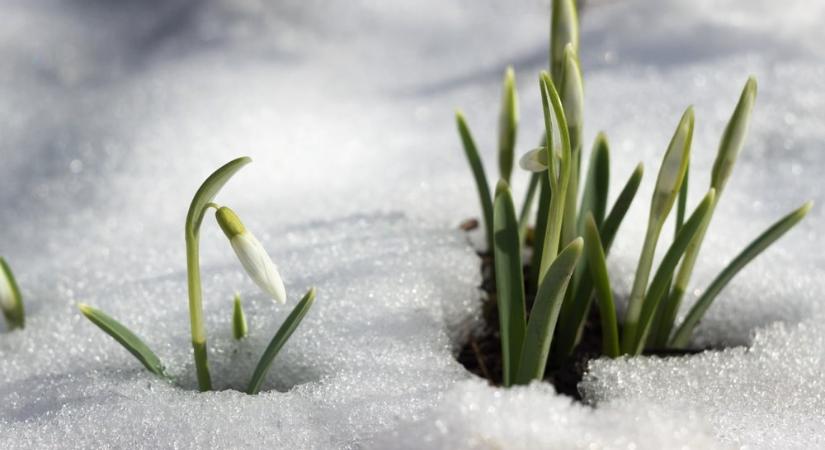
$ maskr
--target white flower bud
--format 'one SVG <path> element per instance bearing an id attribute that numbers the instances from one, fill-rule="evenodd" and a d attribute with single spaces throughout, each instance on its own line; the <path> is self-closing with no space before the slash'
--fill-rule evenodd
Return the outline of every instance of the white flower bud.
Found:
<path id="1" fill-rule="evenodd" d="M 259 241 L 247 230 L 234 212 L 226 207 L 220 207 L 216 213 L 216 219 L 229 240 L 233 249 L 245 270 L 252 280 L 266 293 L 276 301 L 283 304 L 286 300 L 286 294 L 284 285 L 275 265 Z"/>

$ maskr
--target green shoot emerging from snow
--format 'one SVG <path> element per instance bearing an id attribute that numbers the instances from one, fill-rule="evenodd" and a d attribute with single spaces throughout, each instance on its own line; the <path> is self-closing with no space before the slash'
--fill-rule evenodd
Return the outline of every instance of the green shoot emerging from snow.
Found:
<path id="1" fill-rule="evenodd" d="M 242 167 L 250 162 L 250 158 L 242 157 L 228 163 L 217 170 L 203 183 L 193 199 L 187 216 L 185 229 L 191 333 L 198 385 L 201 391 L 212 390 L 212 385 L 207 356 L 206 332 L 203 320 L 199 257 L 199 243 L 200 227 L 206 212 L 210 208 L 216 209 L 216 221 L 230 242 L 231 246 L 246 272 L 259 288 L 278 303 L 285 304 L 287 297 L 283 282 L 275 265 L 261 244 L 247 229 L 236 214 L 230 208 L 213 203 L 213 199 L 228 180 Z M 97 310 L 86 305 L 79 305 L 81 312 L 91 321 L 116 340 L 137 358 L 152 373 L 163 376 L 163 368 L 158 358 L 137 336 L 116 320 Z M 315 294 L 314 287 L 293 310 L 282 325 L 261 359 L 250 383 L 249 393 L 257 393 L 272 361 L 305 316 L 313 302 Z M 234 339 L 243 339 L 247 334 L 247 325 L 241 302 L 240 296 L 236 294 L 233 305 L 232 332 Z"/>
<path id="2" fill-rule="evenodd" d="M 606 135 L 599 132 L 589 158 L 582 158 L 583 105 L 584 91 L 578 55 L 579 29 L 574 0 L 554 0 L 552 7 L 549 72 L 542 72 L 538 80 L 544 118 L 544 131 L 541 145 L 520 157 L 519 165 L 532 173 L 520 213 L 517 217 L 510 187 L 518 117 L 514 70 L 506 68 L 499 125 L 499 184 L 492 199 L 481 158 L 461 112 L 457 116 L 459 131 L 479 194 L 488 244 L 493 253 L 502 350 L 503 385 L 522 384 L 543 377 L 546 361 L 553 368 L 565 363 L 581 339 L 582 329 L 594 300 L 599 310 L 603 337 L 602 350 L 606 356 L 637 355 L 647 349 L 682 348 L 689 344 L 692 332 L 723 287 L 750 261 L 800 221 L 811 208 L 809 202 L 776 223 L 754 241 L 724 269 L 701 296 L 678 328 L 674 323 L 709 224 L 744 142 L 756 93 L 756 80 L 749 78 L 722 137 L 711 174 L 711 182 L 706 195 L 687 219 L 688 174 L 694 123 L 693 108 L 686 109 L 663 157 L 650 204 L 647 227 L 622 327 L 619 325 L 606 259 L 620 225 L 636 195 L 642 179 L 643 167 L 638 164 L 610 209 L 607 202 L 610 176 L 610 152 Z M 657 268 L 653 265 L 662 229 L 672 210 L 676 208 L 676 234 Z M 532 205 L 539 191 L 532 245 L 527 246 Z M 522 254 L 532 249 L 529 277 L 523 277 Z M 589 161 L 585 177 L 581 178 L 583 160 Z M 532 310 L 528 312 L 529 296 L 535 293 Z M 584 248 L 585 258 L 578 258 Z"/>
<path id="3" fill-rule="evenodd" d="M 248 328 L 246 318 L 243 309 L 240 294 L 235 294 L 233 305 L 232 328 L 233 336 L 236 340 L 240 340 L 246 337 L 248 333 Z"/>

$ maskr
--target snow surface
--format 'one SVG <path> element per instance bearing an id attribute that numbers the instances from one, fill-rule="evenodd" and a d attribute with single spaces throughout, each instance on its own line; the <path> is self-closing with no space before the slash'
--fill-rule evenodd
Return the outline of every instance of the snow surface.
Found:
<path id="1" fill-rule="evenodd" d="M 676 359 L 638 358 L 595 362 L 582 390 L 596 408 L 575 404 L 541 384 L 505 392 L 473 378 L 452 358 L 457 344 L 478 320 L 478 258 L 455 224 L 478 213 L 473 186 L 454 131 L 452 109 L 462 106 L 484 154 L 492 182 L 500 78 L 507 63 L 516 65 L 522 108 L 521 152 L 531 148 L 541 126 L 535 74 L 546 66 L 548 2 L 434 1 L 409 2 L 197 1 L 3 0 L 0 18 L 0 252 L 12 263 L 28 304 L 27 329 L 0 334 L 0 448 L 268 447 L 281 448 L 815 448 L 825 445 L 825 331 L 820 293 L 825 285 L 821 209 L 817 206 L 803 223 L 744 272 L 721 295 L 698 330 L 695 346 L 750 346 Z M 694 280 L 700 290 L 739 249 L 775 219 L 808 199 L 825 204 L 822 185 L 825 96 L 824 6 L 811 1 L 658 1 L 590 1 L 582 16 L 582 59 L 586 80 L 586 137 L 606 129 L 612 145 L 613 193 L 640 159 L 648 169 L 642 192 L 612 250 L 611 273 L 621 297 L 629 291 L 655 166 L 684 107 L 693 103 L 697 116 L 690 198 L 699 201 L 723 126 L 749 73 L 759 78 L 759 92 L 749 138 L 712 224 Z M 222 234 L 209 217 L 202 236 L 205 307 L 213 377 L 221 392 L 196 394 L 187 321 L 183 220 L 194 190 L 213 168 L 244 153 L 255 159 L 222 192 L 217 201 L 232 206 L 269 250 L 283 272 L 290 302 L 275 306 L 246 279 Z M 133 328 L 157 352 L 179 383 L 171 386 L 147 374 L 130 355 L 80 316 L 73 305 L 82 301 L 100 307 Z M 312 284 L 318 287 L 317 303 L 275 363 L 260 397 L 239 394 L 268 339 L 299 296 Z M 250 339 L 236 344 L 230 333 L 231 295 L 242 293 L 250 322 Z"/>

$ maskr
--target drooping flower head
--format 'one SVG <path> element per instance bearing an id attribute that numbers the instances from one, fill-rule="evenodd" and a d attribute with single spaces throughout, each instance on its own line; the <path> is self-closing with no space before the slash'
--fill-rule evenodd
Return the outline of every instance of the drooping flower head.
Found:
<path id="1" fill-rule="evenodd" d="M 218 223 L 230 242 L 233 249 L 245 270 L 252 280 L 266 293 L 276 301 L 283 304 L 286 300 L 286 294 L 284 285 L 275 265 L 261 244 L 246 228 L 235 213 L 229 208 L 224 206 L 217 209 L 216 216 Z"/>

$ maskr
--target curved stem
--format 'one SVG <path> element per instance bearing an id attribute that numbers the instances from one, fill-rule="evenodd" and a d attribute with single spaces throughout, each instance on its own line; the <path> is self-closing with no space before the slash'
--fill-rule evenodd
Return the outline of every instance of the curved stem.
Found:
<path id="1" fill-rule="evenodd" d="M 218 169 L 205 180 L 196 193 L 192 201 L 186 218 L 185 231 L 187 262 L 187 275 L 192 343 L 199 388 L 202 392 L 212 389 L 208 365 L 205 327 L 203 322 L 202 293 L 199 262 L 199 230 L 207 209 L 216 205 L 211 201 L 229 179 L 242 167 L 252 161 L 247 157 L 241 157 L 229 162 Z"/>

